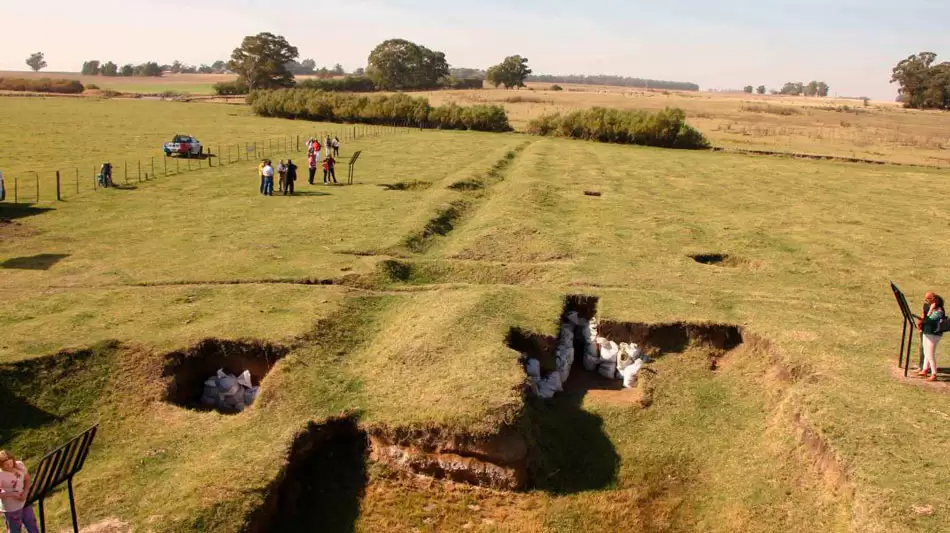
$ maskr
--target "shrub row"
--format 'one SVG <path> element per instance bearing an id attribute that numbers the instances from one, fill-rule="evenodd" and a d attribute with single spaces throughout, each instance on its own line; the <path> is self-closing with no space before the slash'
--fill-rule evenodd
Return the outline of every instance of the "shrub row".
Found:
<path id="1" fill-rule="evenodd" d="M 240 80 L 228 82 L 218 82 L 213 85 L 213 89 L 216 95 L 228 96 L 231 95 L 247 95 L 249 91 L 248 85 L 244 82 Z"/>
<path id="2" fill-rule="evenodd" d="M 36 78 L 8 78 L 0 77 L 0 90 L 70 94 L 81 94 L 84 90 L 84 86 L 77 80 L 64 79 Z"/>
<path id="3" fill-rule="evenodd" d="M 703 134 L 685 122 L 686 114 L 680 109 L 671 107 L 655 113 L 640 111 L 628 111 L 595 107 L 585 110 L 580 110 L 562 115 L 558 113 L 545 115 L 531 121 L 527 127 L 527 133 L 536 135 L 565 137 L 603 142 L 686 149 L 708 149 L 710 144 Z"/>
<path id="4" fill-rule="evenodd" d="M 315 79 L 308 79 L 297 83 L 296 87 L 301 89 L 320 90 L 330 92 L 373 92 L 377 90 L 374 82 L 370 78 L 363 76 L 348 76 L 343 78 Z"/>
<path id="5" fill-rule="evenodd" d="M 370 96 L 301 89 L 279 89 L 263 91 L 253 91 L 246 100 L 258 115 L 265 116 L 318 121 L 381 124 L 401 124 L 417 127 L 502 132 L 511 130 L 506 112 L 503 107 L 487 105 L 464 107 L 451 103 L 441 107 L 432 107 L 426 98 L 413 97 L 403 94 Z"/>

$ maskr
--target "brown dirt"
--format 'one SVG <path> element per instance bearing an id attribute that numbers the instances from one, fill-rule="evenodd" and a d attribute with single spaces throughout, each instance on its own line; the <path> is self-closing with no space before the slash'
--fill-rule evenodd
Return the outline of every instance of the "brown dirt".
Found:
<path id="1" fill-rule="evenodd" d="M 238 375 L 245 370 L 250 370 L 253 385 L 259 386 L 262 380 L 278 361 L 288 353 L 289 349 L 283 346 L 254 340 L 235 341 L 212 339 L 205 339 L 187 350 L 166 353 L 163 374 L 167 384 L 165 400 L 180 406 L 191 408 L 201 408 L 200 403 L 204 381 L 215 374 L 219 368 L 228 373 Z"/>
<path id="2" fill-rule="evenodd" d="M 924 378 L 920 378 L 916 376 L 916 372 L 914 363 L 905 378 L 903 368 L 889 363 L 890 370 L 893 378 L 911 386 L 920 387 L 935 392 L 946 394 L 950 394 L 950 375 L 938 373 L 937 381 L 931 382 Z"/>
<path id="3" fill-rule="evenodd" d="M 28 237 L 40 233 L 36 229 L 22 224 L 16 221 L 0 218 L 0 240 Z"/>
<path id="4" fill-rule="evenodd" d="M 521 490 L 527 481 L 527 446 L 521 435 L 513 428 L 503 428 L 495 435 L 475 436 L 444 433 L 438 429 L 393 430 L 376 428 L 370 430 L 371 458 L 394 469 L 446 480 L 502 490 Z"/>

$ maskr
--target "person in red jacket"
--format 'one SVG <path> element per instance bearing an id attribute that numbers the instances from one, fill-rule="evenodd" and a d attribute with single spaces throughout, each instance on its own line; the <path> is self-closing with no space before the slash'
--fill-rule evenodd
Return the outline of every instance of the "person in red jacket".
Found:
<path id="1" fill-rule="evenodd" d="M 308 155 L 309 180 L 309 184 L 313 185 L 314 183 L 315 175 L 317 167 L 317 157 L 315 151 L 310 151 Z"/>

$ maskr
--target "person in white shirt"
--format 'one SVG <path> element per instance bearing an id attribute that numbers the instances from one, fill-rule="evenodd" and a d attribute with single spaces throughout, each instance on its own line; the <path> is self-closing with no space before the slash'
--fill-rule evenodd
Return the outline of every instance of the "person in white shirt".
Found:
<path id="1" fill-rule="evenodd" d="M 30 489 L 31 479 L 25 465 L 9 452 L 5 450 L 0 450 L 0 511 L 3 515 L 9 533 L 20 533 L 24 527 L 28 533 L 40 533 L 32 506 L 24 506 L 25 501 Z"/>
<path id="2" fill-rule="evenodd" d="M 262 170 L 262 174 L 264 178 L 264 190 L 263 194 L 266 196 L 273 196 L 274 180 L 274 174 L 275 172 L 270 160 L 266 160 L 264 166 Z"/>

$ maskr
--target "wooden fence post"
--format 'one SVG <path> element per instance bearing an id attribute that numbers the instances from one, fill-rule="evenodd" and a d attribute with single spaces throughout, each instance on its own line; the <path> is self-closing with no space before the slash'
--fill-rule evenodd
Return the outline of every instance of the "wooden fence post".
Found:
<path id="1" fill-rule="evenodd" d="M 140 182 L 142 181 L 141 170 L 141 160 L 138 160 L 137 163 L 137 174 L 138 182 Z"/>
<path id="2" fill-rule="evenodd" d="M 14 192 L 14 204 L 18 203 L 18 178 L 14 176 L 14 183 L 15 187 Z"/>
<path id="3" fill-rule="evenodd" d="M 56 172 L 56 193 L 57 201 L 62 201 L 61 192 L 61 179 L 60 172 L 58 169 Z"/>
<path id="4" fill-rule="evenodd" d="M 36 200 L 37 204 L 39 202 L 40 194 L 39 179 L 39 175 L 35 173 L 34 173 L 36 181 Z"/>
<path id="5" fill-rule="evenodd" d="M 124 178 L 125 184 L 128 184 L 128 176 L 127 161 L 124 161 L 124 165 L 123 163 L 124 169 Z"/>
<path id="6" fill-rule="evenodd" d="M 153 179 L 155 178 L 154 159 L 154 157 L 151 157 L 151 174 Z"/>
<path id="7" fill-rule="evenodd" d="M 79 173 L 78 166 L 75 170 L 76 182 L 76 193 L 79 194 Z"/>

